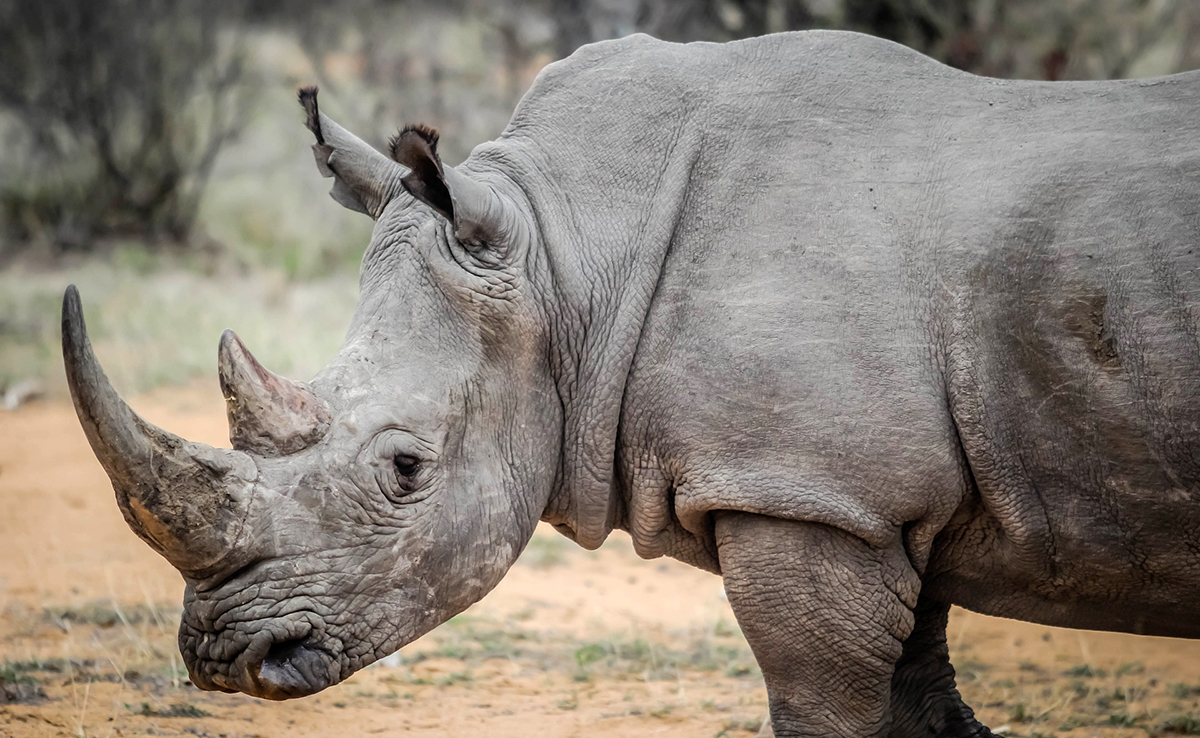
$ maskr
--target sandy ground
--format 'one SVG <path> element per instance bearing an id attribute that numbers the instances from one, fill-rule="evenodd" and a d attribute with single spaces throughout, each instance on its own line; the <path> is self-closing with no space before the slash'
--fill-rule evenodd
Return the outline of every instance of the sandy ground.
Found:
<path id="1" fill-rule="evenodd" d="M 199 691 L 189 684 L 173 642 L 182 586 L 179 576 L 129 532 L 116 509 L 108 482 L 92 456 L 69 405 L 49 402 L 0 416 L 0 736 L 289 736 L 751 736 L 765 713 L 765 690 L 715 577 L 668 560 L 641 561 L 619 534 L 597 552 L 584 552 L 550 530 L 542 530 L 506 579 L 486 600 L 402 652 L 319 695 L 283 704 Z M 1011 736 L 1200 734 L 1200 643 L 1048 628 L 955 611 L 950 624 L 951 648 L 965 696 L 988 725 Z M 223 405 L 214 388 L 199 387 L 153 394 L 133 404 L 150 420 L 195 440 L 225 445 Z"/>

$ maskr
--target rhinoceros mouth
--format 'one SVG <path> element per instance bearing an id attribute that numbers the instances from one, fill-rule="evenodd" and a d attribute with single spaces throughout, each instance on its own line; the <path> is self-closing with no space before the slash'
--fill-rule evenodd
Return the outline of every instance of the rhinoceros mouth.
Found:
<path id="1" fill-rule="evenodd" d="M 340 662 L 322 634 L 303 623 L 292 622 L 280 627 L 264 626 L 248 645 L 229 661 L 205 658 L 226 651 L 213 644 L 220 638 L 209 634 L 188 643 L 181 642 L 192 681 L 199 688 L 211 691 L 238 692 L 269 700 L 287 700 L 311 695 L 341 681 Z M 197 645 L 201 645 L 199 654 L 194 650 Z"/>

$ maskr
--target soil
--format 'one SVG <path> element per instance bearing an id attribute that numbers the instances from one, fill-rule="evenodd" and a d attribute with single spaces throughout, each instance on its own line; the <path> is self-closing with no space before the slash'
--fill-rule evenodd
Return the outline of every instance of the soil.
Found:
<path id="1" fill-rule="evenodd" d="M 475 607 L 394 656 L 313 697 L 281 703 L 199 691 L 188 682 L 173 641 L 182 589 L 181 577 L 128 531 L 68 403 L 43 403 L 0 414 L 0 736 L 19 738 L 49 736 L 407 736 L 752 736 L 766 712 L 766 690 L 723 595 L 720 579 L 670 560 L 641 561 L 620 534 L 597 552 L 584 552 L 549 529 L 541 530 L 503 583 Z M 948 636 L 962 691 L 986 724 L 1008 735 L 1134 736 L 1200 733 L 1200 642 L 1056 629 L 954 611 Z M 214 387 L 157 392 L 133 403 L 148 420 L 195 440 L 226 446 L 223 402 Z"/>

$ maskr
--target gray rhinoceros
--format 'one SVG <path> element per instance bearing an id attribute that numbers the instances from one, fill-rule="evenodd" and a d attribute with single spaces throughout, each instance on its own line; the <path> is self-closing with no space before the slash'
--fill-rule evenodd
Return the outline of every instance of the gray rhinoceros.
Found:
<path id="1" fill-rule="evenodd" d="M 777 736 L 988 735 L 957 694 L 944 636 L 949 606 L 1054 625 L 1200 638 L 1200 146 L 1200 74 L 1095 84 L 1006 81 L 969 76 L 890 43 L 849 33 L 809 32 L 720 45 L 662 43 L 643 36 L 588 46 L 542 72 L 502 135 L 454 169 L 441 163 L 433 130 L 407 127 L 382 155 L 318 112 L 315 89 L 301 92 L 320 172 L 334 179 L 333 197 L 377 221 L 362 267 L 360 302 L 342 352 L 308 385 L 269 374 L 228 331 L 218 351 L 233 451 L 187 442 L 140 420 L 110 387 L 90 350 L 76 292 L 67 290 L 63 323 L 66 368 L 79 416 L 131 528 L 182 572 L 187 584 L 179 643 L 195 685 L 280 700 L 315 693 L 394 651 L 479 599 L 499 581 L 543 519 L 588 549 L 623 528 L 642 557 L 670 556 L 723 575 L 730 602 L 764 672 Z"/>

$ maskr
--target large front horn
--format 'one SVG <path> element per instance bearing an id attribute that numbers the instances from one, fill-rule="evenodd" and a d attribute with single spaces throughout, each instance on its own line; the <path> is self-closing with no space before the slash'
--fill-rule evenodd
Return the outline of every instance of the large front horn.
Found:
<path id="1" fill-rule="evenodd" d="M 330 422 L 330 416 L 323 402 L 304 385 L 277 376 L 266 369 L 256 360 L 233 331 L 227 329 L 221 337 L 218 362 L 221 387 L 227 402 L 231 442 L 234 448 L 264 456 L 279 456 L 294 453 L 307 447 L 323 436 Z"/>
<path id="2" fill-rule="evenodd" d="M 234 550 L 242 530 L 258 469 L 246 454 L 187 441 L 162 430 L 139 417 L 116 393 L 97 361 L 88 338 L 78 292 L 72 284 L 63 297 L 62 338 L 66 374 L 76 411 L 93 451 L 110 478 L 123 516 L 134 532 L 184 574 L 204 574 Z"/>

